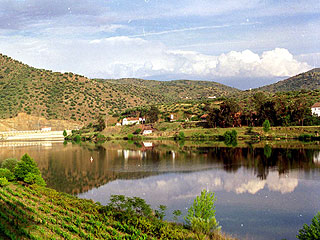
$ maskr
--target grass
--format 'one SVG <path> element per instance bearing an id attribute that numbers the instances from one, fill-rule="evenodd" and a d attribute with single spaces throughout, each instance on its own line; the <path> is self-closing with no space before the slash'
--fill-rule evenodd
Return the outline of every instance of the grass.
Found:
<path id="1" fill-rule="evenodd" d="M 13 239 L 119 239 L 195 239 L 195 234 L 181 225 L 143 216 L 136 217 L 132 216 L 120 217 L 115 212 L 115 210 L 108 210 L 99 204 L 89 200 L 80 199 L 76 197 L 47 188 L 35 185 L 29 186 L 23 186 L 17 183 L 13 183 L 0 189 L 0 238 Z M 211 236 L 207 236 L 207 239 L 219 239 L 224 240 L 232 238 L 216 233 Z"/>

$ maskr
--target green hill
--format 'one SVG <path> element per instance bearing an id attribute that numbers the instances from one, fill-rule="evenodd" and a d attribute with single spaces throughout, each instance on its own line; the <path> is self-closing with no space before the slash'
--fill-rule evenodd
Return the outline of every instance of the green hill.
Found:
<path id="1" fill-rule="evenodd" d="M 218 97 L 232 95 L 240 92 L 240 90 L 216 82 L 208 81 L 184 80 L 160 81 L 129 78 L 123 79 L 111 80 L 104 80 L 107 82 L 112 83 L 116 83 L 130 88 L 139 87 L 145 89 L 149 89 L 153 92 L 158 93 L 162 93 L 165 98 L 169 101 L 180 101 L 184 99 L 206 99 L 209 97 Z"/>
<path id="2" fill-rule="evenodd" d="M 268 92 L 297 91 L 304 89 L 307 90 L 311 90 L 320 89 L 320 68 L 316 68 L 307 72 L 299 74 L 295 76 L 289 78 L 270 85 L 268 85 L 255 89 L 256 90 L 264 91 Z"/>
<path id="3" fill-rule="evenodd" d="M 195 99 L 207 98 L 211 96 L 224 96 L 241 91 L 236 89 L 213 82 L 197 81 L 189 81 L 185 80 L 164 82 L 135 79 L 103 80 L 95 79 L 89 79 L 83 76 L 71 73 L 64 73 L 54 72 L 47 70 L 34 68 L 6 56 L 0 54 L 0 96 L 2 103 L 0 106 L 0 118 L 10 118 L 16 116 L 20 112 L 24 112 L 31 115 L 44 117 L 47 119 L 59 119 L 72 120 L 85 123 L 97 118 L 98 114 L 111 114 L 118 113 L 128 108 L 145 105 L 156 104 L 161 104 L 181 100 L 188 98 Z"/>

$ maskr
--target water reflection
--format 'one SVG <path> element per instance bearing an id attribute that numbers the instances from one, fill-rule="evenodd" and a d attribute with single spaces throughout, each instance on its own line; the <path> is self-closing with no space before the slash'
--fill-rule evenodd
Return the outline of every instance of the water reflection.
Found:
<path id="1" fill-rule="evenodd" d="M 0 161 L 6 158 L 13 157 L 20 158 L 26 151 L 37 161 L 43 175 L 49 186 L 60 191 L 77 194 L 105 184 L 110 181 L 117 179 L 133 179 L 171 172 L 192 172 L 213 169 L 223 169 L 225 173 L 232 173 L 238 185 L 232 184 L 226 178 L 222 179 L 218 176 L 207 181 L 221 184 L 225 190 L 235 191 L 239 193 L 245 192 L 254 193 L 266 186 L 271 189 L 277 189 L 281 192 L 287 192 L 299 183 L 288 178 L 290 172 L 294 169 L 300 169 L 305 172 L 319 167 L 320 152 L 317 145 L 305 148 L 291 146 L 286 148 L 267 145 L 256 147 L 251 145 L 231 148 L 218 145 L 214 146 L 204 146 L 185 143 L 182 147 L 180 143 L 168 142 L 145 142 L 128 144 L 128 142 L 111 142 L 101 145 L 88 145 L 66 144 L 51 142 L 20 142 L 18 143 L 0 143 Z M 243 169 L 245 169 L 250 178 L 244 176 Z M 279 183 L 274 184 L 276 175 Z"/>
<path id="2" fill-rule="evenodd" d="M 188 142 L 178 142 L 158 141 L 133 143 L 123 141 L 119 142 L 108 142 L 102 145 L 84 144 L 80 145 L 60 142 L 38 142 L 0 143 L 0 161 L 10 157 L 20 158 L 26 152 L 36 160 L 44 178 L 47 182 L 48 186 L 64 192 L 75 194 L 81 197 L 93 199 L 106 204 L 111 194 L 124 194 L 130 196 L 138 196 L 143 198 L 154 207 L 164 204 L 168 206 L 167 216 L 170 220 L 172 210 L 179 209 L 185 214 L 193 199 L 203 188 L 216 192 L 217 198 L 217 216 L 225 231 L 247 239 L 295 239 L 296 231 L 305 223 L 311 220 L 313 216 L 320 207 L 320 171 L 320 152 L 318 143 L 303 144 L 298 142 L 274 142 L 251 144 L 238 142 L 237 147 L 226 147 L 224 143 L 200 142 L 196 144 Z"/>

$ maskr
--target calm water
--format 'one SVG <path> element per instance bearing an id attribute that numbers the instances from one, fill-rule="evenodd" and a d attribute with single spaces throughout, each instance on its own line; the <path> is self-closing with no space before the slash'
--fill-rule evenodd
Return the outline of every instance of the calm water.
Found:
<path id="1" fill-rule="evenodd" d="M 152 142 L 130 143 L 124 142 L 109 142 L 99 146 L 89 145 L 64 144 L 59 142 L 36 142 L 0 143 L 0 161 L 9 157 L 20 157 L 27 152 L 35 159 L 49 187 L 106 204 L 111 194 L 123 194 L 129 196 L 137 196 L 143 198 L 155 208 L 161 204 L 168 206 L 166 219 L 171 220 L 173 210 L 180 209 L 184 215 L 196 196 L 204 189 L 214 191 L 217 197 L 216 208 L 217 218 L 224 231 L 242 239 L 293 239 L 304 223 L 310 223 L 312 218 L 320 208 L 320 148 L 319 143 L 304 144 L 297 142 L 268 143 L 250 144 L 241 143 L 236 147 L 227 147 L 222 143 L 196 143 Z"/>

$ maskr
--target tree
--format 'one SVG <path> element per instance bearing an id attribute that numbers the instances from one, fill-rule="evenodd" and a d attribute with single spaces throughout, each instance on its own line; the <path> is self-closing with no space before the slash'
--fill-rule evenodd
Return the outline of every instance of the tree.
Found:
<path id="1" fill-rule="evenodd" d="M 304 224 L 303 228 L 299 230 L 299 234 L 297 236 L 298 239 L 301 240 L 315 240 L 320 239 L 320 212 L 319 212 L 313 217 L 311 225 Z"/>
<path id="2" fill-rule="evenodd" d="M 263 127 L 263 131 L 267 133 L 269 130 L 270 132 L 270 123 L 268 119 L 267 120 L 266 119 L 262 125 Z"/>
<path id="3" fill-rule="evenodd" d="M 215 207 L 214 202 L 215 204 L 216 198 L 213 192 L 207 192 L 206 190 L 202 190 L 201 195 L 196 197 L 196 198 L 193 203 L 193 204 L 189 209 L 186 217 L 184 218 L 186 222 L 186 225 L 192 229 L 200 234 L 208 234 L 214 230 L 218 230 L 220 229 L 219 224 L 216 219 L 215 216 Z M 200 238 L 199 235 L 198 238 Z"/>
<path id="4" fill-rule="evenodd" d="M 102 131 L 106 128 L 106 124 L 104 118 L 100 115 L 99 115 L 96 126 L 95 127 L 97 131 Z"/>
<path id="5" fill-rule="evenodd" d="M 14 173 L 17 179 L 20 180 L 24 180 L 24 179 L 28 173 L 32 173 L 38 175 L 40 175 L 40 172 L 35 161 L 27 154 L 24 154 L 21 159 L 17 164 L 14 170 Z"/>
<path id="6" fill-rule="evenodd" d="M 146 113 L 146 118 L 147 122 L 152 123 L 157 122 L 158 120 L 158 116 L 160 113 L 159 109 L 155 106 L 151 106 L 150 110 Z"/>
<path id="7" fill-rule="evenodd" d="M 67 137 L 67 131 L 65 129 L 63 132 L 63 136 L 66 137 Z"/>
<path id="8" fill-rule="evenodd" d="M 6 159 L 2 162 L 1 167 L 1 168 L 5 168 L 11 170 L 9 171 L 14 172 L 14 169 L 16 165 L 18 162 L 18 160 L 14 158 L 10 158 Z"/>

